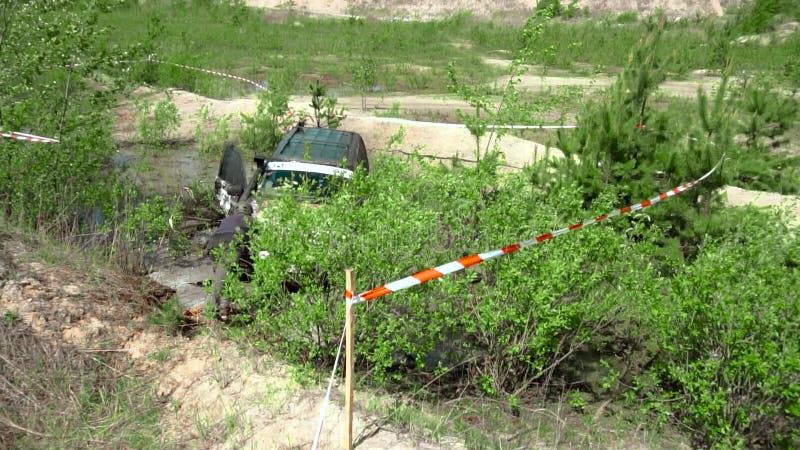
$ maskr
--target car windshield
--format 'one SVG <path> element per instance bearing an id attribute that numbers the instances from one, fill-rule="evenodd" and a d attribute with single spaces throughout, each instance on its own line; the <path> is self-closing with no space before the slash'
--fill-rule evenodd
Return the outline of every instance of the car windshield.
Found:
<path id="1" fill-rule="evenodd" d="M 260 184 L 260 189 L 263 194 L 269 195 L 281 189 L 293 189 L 301 187 L 308 190 L 313 195 L 328 196 L 331 183 L 340 178 L 349 178 L 353 175 L 351 171 L 331 166 L 300 162 L 270 162 L 267 166 Z"/>
<path id="2" fill-rule="evenodd" d="M 313 192 L 317 192 L 321 189 L 325 188 L 328 184 L 329 175 L 315 172 L 294 171 L 286 170 L 274 170 L 266 172 L 261 184 L 261 189 L 264 190 L 279 188 L 295 188 L 301 185 L 306 185 Z"/>

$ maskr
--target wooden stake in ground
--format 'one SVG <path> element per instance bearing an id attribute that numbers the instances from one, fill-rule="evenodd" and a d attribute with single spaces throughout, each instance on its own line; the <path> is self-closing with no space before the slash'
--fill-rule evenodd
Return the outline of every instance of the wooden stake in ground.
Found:
<path id="1" fill-rule="evenodd" d="M 353 382 L 354 360 L 354 344 L 353 339 L 354 315 L 353 306 L 350 302 L 355 292 L 355 288 L 353 274 L 353 269 L 346 269 L 346 313 L 345 338 L 346 352 L 345 356 L 346 360 L 345 371 L 345 419 L 344 442 L 344 450 L 353 450 Z"/>

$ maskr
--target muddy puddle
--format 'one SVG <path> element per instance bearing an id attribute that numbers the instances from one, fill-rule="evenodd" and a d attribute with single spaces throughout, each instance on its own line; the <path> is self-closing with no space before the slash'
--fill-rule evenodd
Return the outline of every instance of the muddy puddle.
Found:
<path id="1" fill-rule="evenodd" d="M 114 158 L 114 166 L 137 185 L 145 196 L 161 195 L 165 197 L 171 197 L 177 195 L 192 195 L 187 193 L 186 188 L 212 187 L 219 163 L 219 155 L 212 155 L 200 154 L 193 144 L 179 143 L 157 151 L 151 151 L 138 146 L 127 146 L 119 149 Z"/>
<path id="2" fill-rule="evenodd" d="M 192 143 L 178 143 L 156 152 L 137 146 L 127 146 L 119 149 L 112 162 L 120 173 L 135 183 L 146 197 L 159 195 L 171 200 L 178 197 L 185 201 L 192 199 L 203 190 L 212 189 L 219 162 L 218 155 L 200 154 Z M 176 256 L 166 248 L 160 248 L 148 256 L 146 263 L 149 278 L 176 291 L 177 298 L 186 309 L 196 308 L 211 300 L 209 285 L 213 276 L 213 260 L 205 249 L 205 243 L 217 225 L 217 218 L 207 212 L 186 210 L 181 224 L 177 225 L 190 241 L 186 253 Z"/>

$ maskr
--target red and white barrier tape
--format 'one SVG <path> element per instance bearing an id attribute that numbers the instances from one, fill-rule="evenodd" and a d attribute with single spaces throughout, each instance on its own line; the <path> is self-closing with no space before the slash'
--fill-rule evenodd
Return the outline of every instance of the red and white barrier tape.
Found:
<path id="1" fill-rule="evenodd" d="M 269 90 L 266 86 L 249 79 L 235 75 L 217 71 L 181 64 L 164 61 L 156 59 L 151 56 L 145 61 L 156 63 L 175 66 L 181 68 L 198 71 L 209 74 L 245 82 L 261 90 Z"/>
<path id="2" fill-rule="evenodd" d="M 60 141 L 56 139 L 47 137 L 43 137 L 19 132 L 1 132 L 0 136 L 11 139 L 16 140 L 39 143 L 59 143 Z"/>
<path id="3" fill-rule="evenodd" d="M 704 180 L 717 170 L 725 158 L 724 154 L 714 167 L 698 179 L 662 193 L 652 198 L 610 212 L 586 221 L 582 221 L 528 240 L 512 244 L 496 250 L 464 257 L 446 264 L 424 270 L 407 277 L 372 289 L 360 294 L 349 302 L 355 304 L 379 298 L 394 292 L 421 284 L 501 256 L 515 252 L 523 248 L 541 243 L 574 230 L 596 224 L 610 218 L 646 208 L 692 188 Z"/>

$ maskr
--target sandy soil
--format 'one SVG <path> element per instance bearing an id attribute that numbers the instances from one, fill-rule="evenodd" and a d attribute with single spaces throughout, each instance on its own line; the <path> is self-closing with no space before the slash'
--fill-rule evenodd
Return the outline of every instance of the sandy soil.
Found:
<path id="1" fill-rule="evenodd" d="M 228 449 L 232 448 L 279 449 L 310 448 L 324 393 L 322 387 L 305 387 L 297 383 L 285 366 L 262 354 L 247 354 L 233 343 L 216 336 L 213 330 L 206 336 L 191 338 L 169 336 L 164 331 L 146 324 L 146 317 L 169 291 L 155 284 L 142 287 L 140 278 L 123 276 L 110 270 L 90 269 L 85 265 L 42 264 L 20 238 L 0 233 L 0 261 L 5 268 L 0 275 L 0 315 L 13 312 L 42 338 L 60 345 L 67 345 L 88 351 L 111 351 L 129 358 L 133 365 L 132 371 L 152 380 L 168 406 L 160 420 L 169 440 L 182 448 Z M 361 406 L 368 400 L 382 402 L 371 393 L 357 392 L 354 435 L 365 434 L 361 448 L 380 449 L 424 449 L 461 448 L 457 441 L 446 438 L 435 444 L 423 442 L 379 426 L 377 418 L 365 415 Z M 341 448 L 343 423 L 343 396 L 338 383 L 327 415 L 320 448 Z"/>
<path id="2" fill-rule="evenodd" d="M 474 158 L 475 141 L 466 128 L 445 127 L 430 123 L 399 122 L 374 116 L 374 112 L 367 113 L 359 111 L 361 98 L 340 98 L 340 103 L 357 112 L 348 114 L 341 127 L 345 130 L 358 132 L 364 139 L 368 149 L 373 152 L 385 149 L 390 136 L 404 129 L 404 139 L 392 148 L 404 152 L 418 151 L 422 154 L 445 158 L 458 156 L 469 159 Z M 207 104 L 216 116 L 232 115 L 232 126 L 234 130 L 239 128 L 239 113 L 249 114 L 255 111 L 256 99 L 215 100 L 175 89 L 170 96 L 178 107 L 182 123 L 176 134 L 177 138 L 190 139 L 193 135 L 198 113 L 203 104 Z M 560 158 L 564 155 L 557 149 L 547 149 L 544 145 L 511 136 L 506 136 L 497 142 L 499 149 L 505 155 L 507 164 L 518 168 L 549 155 Z M 399 102 L 405 110 L 446 111 L 452 112 L 456 107 L 467 108 L 466 104 L 460 101 L 441 98 L 408 95 L 383 98 L 383 104 Z M 132 118 L 132 102 L 126 102 L 116 109 L 115 136 L 121 140 L 133 140 L 135 136 L 135 124 Z M 299 97 L 292 100 L 290 107 L 293 111 L 308 110 L 310 101 L 309 97 Z M 370 106 L 375 105 L 380 99 L 370 99 Z M 141 89 L 140 94 L 147 93 Z M 155 98 L 163 96 L 159 93 Z"/>
<path id="3" fill-rule="evenodd" d="M 536 8 L 537 0 L 461 0 L 430 2 L 415 0 L 403 0 L 397 1 L 379 0 L 246 0 L 247 5 L 258 7 L 293 9 L 310 13 L 339 16 L 358 15 L 366 15 L 384 18 L 404 18 L 427 19 L 445 16 L 461 10 L 470 10 L 477 17 L 492 17 L 501 19 L 513 13 L 528 12 Z M 577 7 L 596 13 L 619 13 L 632 10 L 644 15 L 661 8 L 670 16 L 692 17 L 696 14 L 709 14 L 722 15 L 724 7 L 738 3 L 740 0 L 578 0 Z M 562 2 L 565 6 L 570 2 Z"/>
<path id="4" fill-rule="evenodd" d="M 726 186 L 725 190 L 727 206 L 746 206 L 767 207 L 776 208 L 781 211 L 789 223 L 795 226 L 800 226 L 800 196 L 792 195 L 783 195 L 778 193 L 747 190 L 733 186 Z"/>

